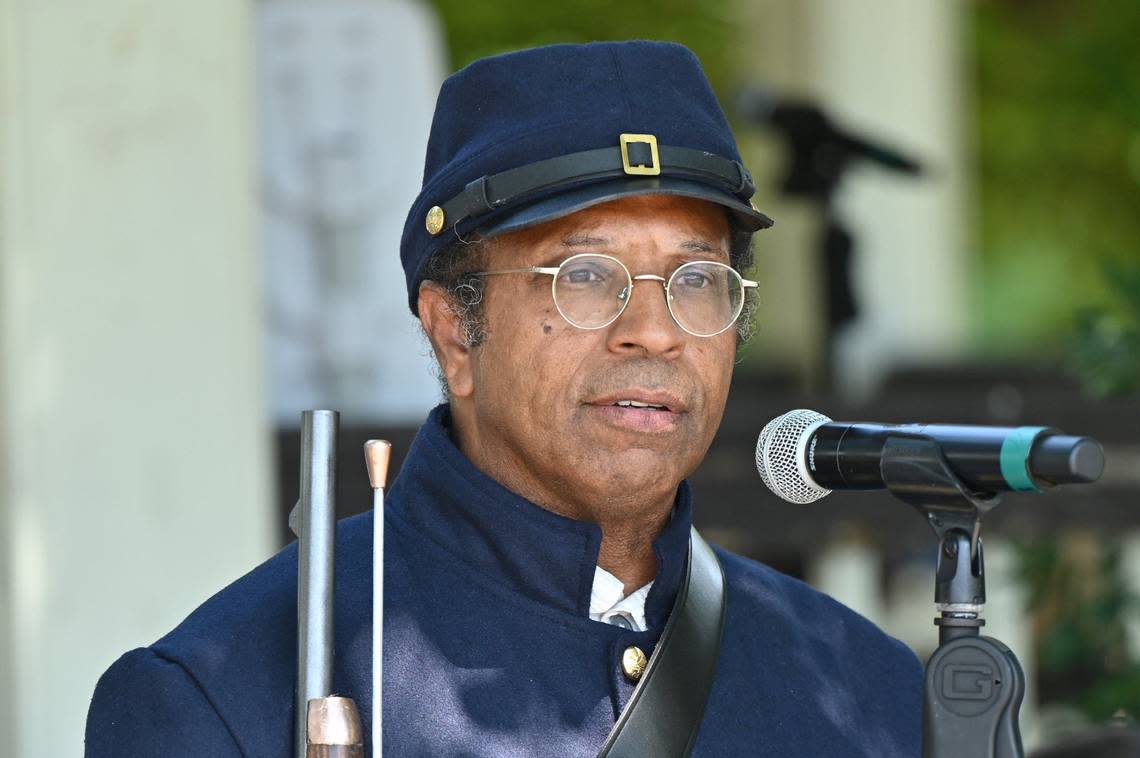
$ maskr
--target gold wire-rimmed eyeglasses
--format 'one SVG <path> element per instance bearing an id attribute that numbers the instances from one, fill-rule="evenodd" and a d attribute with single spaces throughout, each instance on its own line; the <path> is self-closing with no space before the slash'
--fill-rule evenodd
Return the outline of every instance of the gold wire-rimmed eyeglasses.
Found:
<path id="1" fill-rule="evenodd" d="M 716 336 L 733 326 L 743 310 L 746 289 L 759 286 L 756 282 L 744 279 L 730 265 L 712 261 L 693 261 L 681 265 L 667 278 L 652 274 L 632 275 L 621 261 L 611 256 L 597 253 L 583 253 L 569 257 L 557 267 L 527 267 L 478 272 L 472 275 L 485 276 L 516 273 L 532 273 L 552 276 L 552 297 L 561 316 L 573 326 L 587 330 L 600 329 L 610 325 L 623 313 L 631 297 L 635 281 L 659 281 L 663 286 L 667 307 L 675 324 L 688 334 L 700 337 Z"/>

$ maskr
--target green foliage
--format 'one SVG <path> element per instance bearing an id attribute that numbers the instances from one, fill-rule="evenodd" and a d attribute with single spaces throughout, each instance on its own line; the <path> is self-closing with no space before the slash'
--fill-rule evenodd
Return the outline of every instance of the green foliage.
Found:
<path id="1" fill-rule="evenodd" d="M 1077 314 L 1076 342 L 1073 351 L 1076 369 L 1083 377 L 1086 386 L 1099 395 L 1117 395 L 1140 394 L 1140 260 L 1123 263 L 1110 262 L 1105 265 L 1104 277 L 1110 295 L 1105 306 L 1084 309 Z"/>
<path id="2" fill-rule="evenodd" d="M 1115 0 L 975 0 L 973 25 L 982 252 L 979 280 L 984 344 L 991 349 L 1015 352 L 1068 352 L 1087 387 L 1100 394 L 1140 393 L 1140 60 L 1135 43 L 1140 36 L 1140 3 Z M 1140 714 L 1140 663 L 1128 657 L 1124 619 L 1137 612 L 1138 600 L 1122 579 L 1119 547 L 1086 535 L 1041 541 L 1020 547 L 1019 566 L 1030 591 L 1039 666 L 1038 683 L 1043 701 L 1070 703 L 1094 721 L 1104 721 L 1123 711 L 1134 719 Z"/>
<path id="3" fill-rule="evenodd" d="M 1122 711 L 1133 719 L 1140 715 L 1140 665 L 1129 657 L 1124 618 L 1140 609 L 1140 599 L 1128 588 L 1121 571 L 1121 549 L 1118 543 L 1104 544 L 1092 535 L 1074 535 L 1062 541 L 1045 540 L 1018 546 L 1021 578 L 1030 590 L 1029 605 L 1033 615 L 1037 637 L 1040 691 L 1045 702 L 1068 702 L 1080 708 L 1093 721 L 1105 721 Z"/>
<path id="4" fill-rule="evenodd" d="M 1105 301 L 1101 266 L 1140 260 L 1140 58 L 1136 44 L 1140 34 L 1140 3 L 1117 0 L 1039 0 L 974 0 L 973 23 L 982 251 L 979 282 L 984 342 L 989 348 L 1025 352 L 1043 349 L 1061 350 L 1077 311 Z"/>
<path id="5" fill-rule="evenodd" d="M 453 68 L 457 69 L 480 57 L 543 44 L 631 39 L 655 39 L 676 41 L 687 45 L 698 55 L 715 88 L 722 94 L 731 82 L 735 64 L 731 56 L 739 25 L 734 19 L 730 0 L 703 0 L 699 3 L 686 0 L 628 0 L 618 3 L 602 0 L 573 0 L 566 2 L 535 3 L 516 0 L 434 0 L 433 4 L 441 16 Z"/>

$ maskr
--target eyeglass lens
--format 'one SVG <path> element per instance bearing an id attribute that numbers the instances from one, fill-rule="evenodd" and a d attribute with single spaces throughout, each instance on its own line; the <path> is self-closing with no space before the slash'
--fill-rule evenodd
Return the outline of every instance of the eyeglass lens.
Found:
<path id="1" fill-rule="evenodd" d="M 669 286 L 670 308 L 674 317 L 682 327 L 698 336 L 710 335 L 722 331 L 734 321 L 739 314 L 743 295 L 743 287 L 739 275 L 732 268 L 712 262 L 694 262 L 681 266 L 671 277 Z"/>
<path id="2" fill-rule="evenodd" d="M 563 317 L 573 325 L 588 329 L 600 328 L 609 324 L 622 312 L 630 295 L 632 283 L 629 273 L 620 262 L 607 256 L 583 254 L 569 259 L 562 264 L 553 283 L 554 300 Z M 740 276 L 730 267 L 714 262 L 692 262 L 679 267 L 672 275 L 668 287 L 670 312 L 679 326 L 694 335 L 707 336 L 724 331 L 739 315 L 743 298 L 743 286 Z"/>

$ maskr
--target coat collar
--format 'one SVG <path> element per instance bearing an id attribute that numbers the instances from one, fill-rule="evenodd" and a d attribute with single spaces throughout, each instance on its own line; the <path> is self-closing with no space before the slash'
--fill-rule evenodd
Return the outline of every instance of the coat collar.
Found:
<path id="1" fill-rule="evenodd" d="M 591 592 L 602 535 L 599 525 L 563 517 L 520 497 L 481 472 L 454 444 L 449 433 L 451 418 L 448 404 L 436 406 L 418 433 L 388 496 L 388 516 L 398 518 L 426 537 L 530 598 L 582 617 L 588 617 Z M 668 616 L 685 568 L 692 517 L 690 491 L 686 481 L 679 486 L 672 517 L 653 543 L 659 569 L 646 602 L 646 618 L 650 629 L 660 628 Z"/>

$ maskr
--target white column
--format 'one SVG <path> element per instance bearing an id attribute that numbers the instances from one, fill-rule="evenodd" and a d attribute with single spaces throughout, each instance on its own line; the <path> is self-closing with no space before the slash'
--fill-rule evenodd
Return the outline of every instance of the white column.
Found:
<path id="1" fill-rule="evenodd" d="M 80 754 L 86 710 L 97 677 L 122 651 L 151 643 L 213 592 L 268 555 L 273 546 L 267 428 L 264 420 L 259 255 L 254 235 L 249 4 L 224 0 L 172 3 L 155 0 L 104 0 L 95 4 L 0 0 L 0 381 L 0 727 L 4 754 L 16 758 Z"/>
<path id="2" fill-rule="evenodd" d="M 968 234 L 966 138 L 967 88 L 961 23 L 968 10 L 959 0 L 752 0 L 745 11 L 750 79 L 793 97 L 818 104 L 841 128 L 874 138 L 915 157 L 930 170 L 915 180 L 861 163 L 849 171 L 836 198 L 839 216 L 855 239 L 852 283 L 860 315 L 838 342 L 835 365 L 837 386 L 856 397 L 873 390 L 876 381 L 896 364 L 938 361 L 958 356 L 967 344 L 970 308 L 968 272 L 972 241 Z M 771 182 L 780 179 L 785 156 L 775 135 L 746 128 L 745 133 L 766 134 L 761 144 L 746 138 L 745 149 L 761 187 L 757 202 L 777 220 L 776 228 L 756 236 L 762 288 L 761 346 L 766 361 L 803 366 L 821 350 L 823 296 L 818 261 L 818 219 L 811 219 L 804 202 L 772 197 Z"/>
<path id="3" fill-rule="evenodd" d="M 841 386 L 864 392 L 893 364 L 953 358 L 966 343 L 969 310 L 967 268 L 970 252 L 966 230 L 964 139 L 964 76 L 961 23 L 965 9 L 955 0 L 923 2 L 893 0 L 853 3 L 842 0 L 811 0 L 810 41 L 816 64 L 813 80 L 819 97 L 843 123 L 917 156 L 929 170 L 925 177 L 910 179 L 871 168 L 852 172 L 849 183 L 839 197 L 840 208 L 857 242 L 852 279 L 862 316 L 840 343 L 836 367 Z"/>

